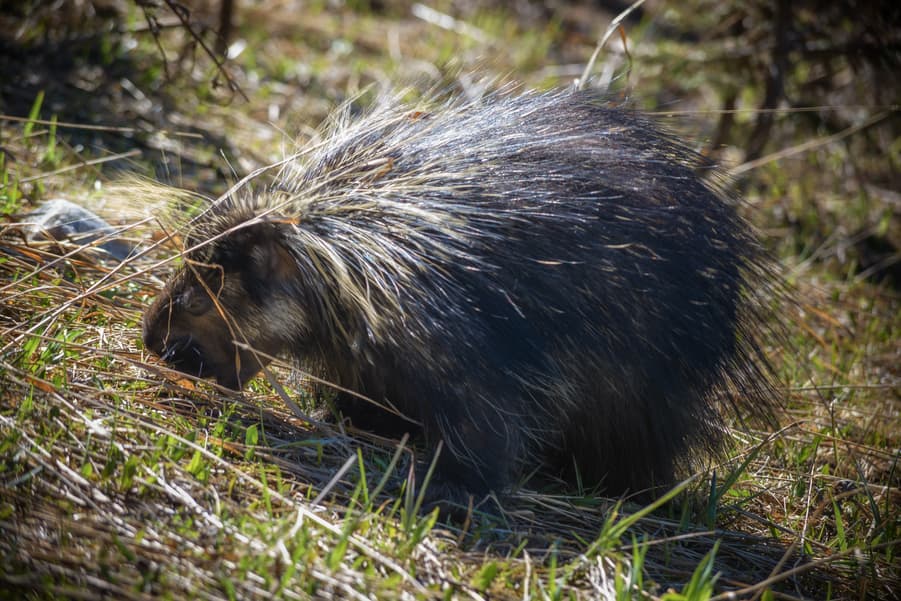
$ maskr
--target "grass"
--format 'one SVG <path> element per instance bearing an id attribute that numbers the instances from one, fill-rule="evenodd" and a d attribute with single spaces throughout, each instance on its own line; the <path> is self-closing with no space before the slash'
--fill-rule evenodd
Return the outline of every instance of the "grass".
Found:
<path id="1" fill-rule="evenodd" d="M 251 42 L 228 68 L 250 100 L 213 85 L 215 69 L 189 49 L 181 28 L 164 28 L 159 40 L 166 53 L 166 69 L 138 8 L 120 3 L 133 33 L 85 35 L 71 50 L 71 65 L 34 40 L 26 53 L 40 84 L 7 84 L 3 118 L 0 122 L 0 202 L 5 218 L 0 241 L 0 598 L 273 598 L 726 599 L 891 599 L 901 590 L 898 557 L 901 534 L 901 393 L 899 387 L 901 304 L 889 259 L 867 262 L 877 240 L 897 244 L 899 228 L 894 192 L 899 146 L 890 118 L 841 139 L 829 139 L 789 158 L 771 157 L 741 177 L 750 216 L 782 261 L 794 295 L 788 341 L 767 350 L 786 385 L 786 408 L 778 431 L 735 430 L 735 455 L 674 492 L 675 501 L 643 507 L 617 499 L 520 489 L 497 515 L 476 513 L 463 524 L 442 522 L 407 484 L 414 445 L 307 419 L 316 403 L 289 365 L 274 369 L 276 385 L 260 379 L 240 396 L 185 378 L 149 358 L 140 346 L 140 315 L 170 271 L 175 245 L 164 238 L 155 201 L 121 204 L 114 185 L 126 169 L 212 195 L 255 167 L 278 159 L 296 134 L 303 141 L 333 105 L 376 82 L 425 80 L 431 85 L 471 86 L 460 73 L 501 73 L 532 86 L 564 85 L 580 73 L 596 41 L 577 26 L 587 13 L 517 14 L 485 6 L 470 14 L 448 2 L 428 5 L 475 29 L 447 27 L 412 15 L 404 2 L 389 2 L 385 11 L 281 10 L 276 5 L 245 7 L 237 37 Z M 651 11 L 642 23 L 626 24 L 632 68 L 615 45 L 602 53 L 597 73 L 609 65 L 616 90 L 626 90 L 644 108 L 691 115 L 667 123 L 698 140 L 710 135 L 724 88 L 737 83 L 720 61 L 737 60 L 720 46 L 653 35 L 665 17 Z M 23 214 L 57 195 L 94 209 L 145 252 L 121 264 L 106 260 L 96 247 L 23 238 Z M 718 150 L 727 166 L 752 127 L 761 90 L 747 77 L 730 143 Z M 769 150 L 774 153 L 823 136 L 808 128 L 803 112 L 779 113 Z M 597 34 L 611 17 L 588 11 Z M 848 102 L 837 92 L 820 100 L 839 109 Z M 54 24 L 59 37 L 84 23 Z M 122 94 L 122 77 L 136 86 Z"/>

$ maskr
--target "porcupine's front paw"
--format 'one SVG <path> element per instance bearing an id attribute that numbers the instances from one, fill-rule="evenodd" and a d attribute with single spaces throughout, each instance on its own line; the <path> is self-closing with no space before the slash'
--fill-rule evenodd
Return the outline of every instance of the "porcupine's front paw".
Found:
<path id="1" fill-rule="evenodd" d="M 494 495 L 487 491 L 473 492 L 460 483 L 433 476 L 432 480 L 428 482 L 421 509 L 421 514 L 428 514 L 437 508 L 439 513 L 439 520 L 462 524 L 477 514 L 486 514 L 495 515 L 498 510 Z"/>
<path id="2" fill-rule="evenodd" d="M 421 464 L 416 472 L 416 495 L 420 495 L 421 487 L 426 486 L 423 498 L 422 512 L 427 513 L 438 507 L 441 519 L 448 518 L 452 521 L 461 523 L 476 513 L 496 514 L 498 510 L 496 493 L 501 494 L 505 489 L 506 478 L 500 476 L 506 472 L 497 465 L 480 470 L 459 460 L 449 453 L 444 452 L 439 457 L 431 477 L 427 477 L 430 464 Z M 485 474 L 494 474 L 486 478 Z"/>

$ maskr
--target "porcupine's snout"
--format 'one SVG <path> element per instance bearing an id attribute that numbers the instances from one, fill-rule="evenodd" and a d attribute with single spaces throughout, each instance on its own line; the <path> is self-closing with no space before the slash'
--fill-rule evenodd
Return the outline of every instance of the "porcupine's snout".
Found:
<path id="1" fill-rule="evenodd" d="M 226 323 L 214 308 L 196 316 L 177 308 L 178 301 L 163 294 L 154 304 L 145 316 L 143 324 L 143 339 L 145 347 L 171 367 L 186 374 L 200 378 L 214 377 L 219 385 L 232 389 L 238 390 L 258 373 L 265 362 L 249 350 L 243 349 L 236 344 Z"/>
<path id="2" fill-rule="evenodd" d="M 234 347 L 230 340 L 223 339 L 219 332 L 226 329 L 208 309 L 201 313 L 189 314 L 178 306 L 183 304 L 182 299 L 164 292 L 145 315 L 143 322 L 143 341 L 146 348 L 173 368 L 186 374 L 200 378 L 215 377 L 218 383 L 229 388 L 238 389 L 242 380 L 240 367 L 235 367 L 236 350 L 229 351 L 228 347 Z"/>
<path id="3" fill-rule="evenodd" d="M 145 347 L 174 369 L 193 376 L 204 378 L 216 375 L 214 371 L 214 367 L 203 347 L 190 334 L 165 337 L 161 337 L 147 327 L 145 321 L 144 336 Z M 217 380 L 220 384 L 228 386 L 218 375 Z"/>

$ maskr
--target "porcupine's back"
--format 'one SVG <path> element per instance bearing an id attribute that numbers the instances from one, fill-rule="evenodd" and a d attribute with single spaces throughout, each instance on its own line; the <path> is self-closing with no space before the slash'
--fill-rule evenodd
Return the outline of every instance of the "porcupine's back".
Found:
<path id="1" fill-rule="evenodd" d="M 299 357 L 321 365 L 336 383 L 379 400 L 386 399 L 423 425 L 430 441 L 443 440 L 458 461 L 446 465 L 447 476 L 471 489 L 503 488 L 524 462 L 576 462 L 584 482 L 603 480 L 611 493 L 667 483 L 701 451 L 720 447 L 722 422 L 715 399 L 723 396 L 740 409 L 766 414 L 772 394 L 755 335 L 760 304 L 753 291 L 769 279 L 759 244 L 732 205 L 695 173 L 699 158 L 637 114 L 607 106 L 589 92 L 493 96 L 476 103 L 417 111 L 384 107 L 357 121 L 339 120 L 320 147 L 284 170 L 251 212 L 273 210 L 292 219 L 287 243 L 300 268 L 297 297 L 308 314 L 308 330 L 292 348 Z M 348 401 L 345 408 L 362 422 L 374 408 Z"/>

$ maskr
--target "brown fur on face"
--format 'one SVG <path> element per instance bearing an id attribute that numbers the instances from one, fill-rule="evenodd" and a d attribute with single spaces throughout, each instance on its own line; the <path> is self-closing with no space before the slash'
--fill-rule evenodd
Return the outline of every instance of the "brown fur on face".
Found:
<path id="1" fill-rule="evenodd" d="M 285 300 L 285 281 L 295 272 L 291 256 L 278 243 L 275 229 L 262 225 L 241 230 L 216 242 L 209 260 L 200 262 L 187 255 L 186 265 L 161 293 L 146 312 L 143 321 L 143 339 L 146 347 L 178 370 L 201 378 L 215 377 L 219 384 L 234 389 L 240 389 L 269 362 L 255 350 L 268 355 L 279 354 L 291 337 L 290 328 L 282 327 L 273 317 Z M 292 312 L 295 325 L 298 321 L 296 309 Z"/>

